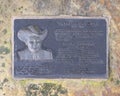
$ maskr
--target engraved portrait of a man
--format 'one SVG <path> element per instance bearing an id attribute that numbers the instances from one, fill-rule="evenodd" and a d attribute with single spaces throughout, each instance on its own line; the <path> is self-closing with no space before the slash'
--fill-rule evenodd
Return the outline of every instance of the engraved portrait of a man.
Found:
<path id="1" fill-rule="evenodd" d="M 21 29 L 19 30 L 17 35 L 19 39 L 20 40 L 25 43 L 25 44 L 27 47 L 27 48 L 21 51 L 18 51 L 18 55 L 21 61 L 22 60 L 51 60 L 53 59 L 52 52 L 45 50 L 42 49 L 42 45 L 43 41 L 46 37 L 48 32 L 45 28 L 45 30 L 39 28 L 38 26 L 37 26 L 32 25 L 28 26 L 23 29 Z"/>

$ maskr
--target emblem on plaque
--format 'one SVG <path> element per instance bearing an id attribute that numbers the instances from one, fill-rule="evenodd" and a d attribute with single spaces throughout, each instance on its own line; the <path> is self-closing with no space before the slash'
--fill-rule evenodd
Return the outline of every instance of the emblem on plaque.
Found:
<path id="1" fill-rule="evenodd" d="M 80 17 L 72 18 L 65 18 L 61 17 L 49 18 L 44 18 L 40 17 L 42 18 L 25 18 L 15 18 L 13 24 L 13 74 L 15 78 L 104 78 L 108 77 L 108 48 L 107 44 L 108 42 L 107 38 L 108 34 L 107 25 L 107 20 L 104 18 L 78 18 Z"/>
<path id="2" fill-rule="evenodd" d="M 17 35 L 19 39 L 23 42 L 24 42 L 27 47 L 27 48 L 18 52 L 18 57 L 19 55 L 20 60 L 48 60 L 53 58 L 52 56 L 52 52 L 48 51 L 42 49 L 42 43 L 43 41 L 46 37 L 48 32 L 47 30 L 43 30 L 38 27 L 38 26 L 31 25 L 26 27 L 22 29 L 21 28 L 18 32 L 18 35 Z"/>

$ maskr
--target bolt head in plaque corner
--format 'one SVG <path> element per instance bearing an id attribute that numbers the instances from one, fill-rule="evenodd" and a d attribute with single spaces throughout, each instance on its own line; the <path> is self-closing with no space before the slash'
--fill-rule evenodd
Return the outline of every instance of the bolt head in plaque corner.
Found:
<path id="1" fill-rule="evenodd" d="M 67 17 L 57 16 L 59 17 L 53 16 L 55 17 L 17 17 L 13 19 L 13 54 L 12 58 L 13 62 L 13 72 L 14 78 L 73 78 L 98 79 L 106 79 L 108 76 L 108 22 L 106 18 L 102 17 L 74 17 L 76 16 Z"/>

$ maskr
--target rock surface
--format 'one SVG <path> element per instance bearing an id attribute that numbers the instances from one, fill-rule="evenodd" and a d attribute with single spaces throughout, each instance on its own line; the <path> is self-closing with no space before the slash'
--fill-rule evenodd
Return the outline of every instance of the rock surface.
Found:
<path id="1" fill-rule="evenodd" d="M 56 94 L 51 96 L 120 96 L 120 0 L 18 0 L 0 0 L 0 96 L 50 96 L 50 89 L 53 93 L 58 92 Z M 14 80 L 12 77 L 11 66 L 12 68 L 12 59 L 11 61 L 12 47 L 11 38 L 13 33 L 11 29 L 12 25 L 11 20 L 13 16 L 52 16 L 52 15 L 56 16 L 63 15 L 92 16 L 90 17 L 97 16 L 104 16 L 108 18 L 109 18 L 109 59 L 110 75 L 108 79 L 106 80 L 95 80 L 69 79 L 63 79 L 57 80 L 59 79 L 52 80 L 44 79 L 40 80 L 36 79 L 18 80 Z M 39 90 L 44 90 L 42 91 Z"/>

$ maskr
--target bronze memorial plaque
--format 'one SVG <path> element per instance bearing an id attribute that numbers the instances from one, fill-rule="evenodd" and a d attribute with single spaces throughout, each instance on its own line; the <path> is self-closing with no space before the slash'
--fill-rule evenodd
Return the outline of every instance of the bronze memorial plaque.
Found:
<path id="1" fill-rule="evenodd" d="M 107 34 L 108 34 L 107 25 L 108 27 L 107 19 L 103 17 L 98 18 L 90 17 L 85 18 L 77 17 L 72 17 L 68 18 L 64 17 L 42 17 L 38 18 L 15 18 L 13 21 L 13 70 L 13 74 L 15 78 L 107 78 L 108 76 L 108 40 Z"/>

